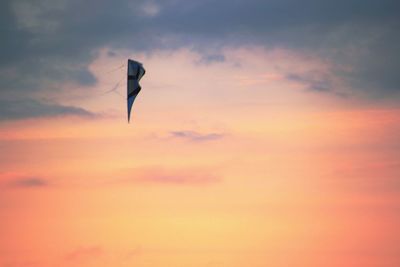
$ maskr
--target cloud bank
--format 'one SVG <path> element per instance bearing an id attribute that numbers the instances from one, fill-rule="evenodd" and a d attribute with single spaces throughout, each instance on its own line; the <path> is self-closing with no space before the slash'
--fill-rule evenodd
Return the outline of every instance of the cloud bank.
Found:
<path id="1" fill-rule="evenodd" d="M 273 0 L 203 1 L 199 2 L 178 0 L 156 1 L 82 1 L 15 0 L 0 2 L 1 45 L 0 54 L 0 99 L 5 100 L 33 96 L 36 91 L 60 90 L 60 83 L 69 82 L 84 86 L 93 86 L 98 82 L 87 66 L 97 57 L 99 49 L 107 47 L 113 51 L 120 49 L 150 53 L 156 49 L 176 49 L 182 47 L 190 47 L 204 54 L 204 60 L 219 61 L 225 59 L 220 52 L 224 47 L 236 47 L 255 45 L 267 48 L 279 47 L 320 57 L 333 65 L 332 75 L 341 79 L 354 91 L 373 98 L 399 96 L 400 87 L 400 52 L 400 20 L 398 13 L 400 2 L 393 0 L 374 1 L 370 0 L 329 1 L 325 0 Z M 325 76 L 312 77 L 309 89 L 316 91 L 332 91 L 330 81 Z M 293 74 L 289 79 L 297 79 L 301 83 L 310 78 Z"/>

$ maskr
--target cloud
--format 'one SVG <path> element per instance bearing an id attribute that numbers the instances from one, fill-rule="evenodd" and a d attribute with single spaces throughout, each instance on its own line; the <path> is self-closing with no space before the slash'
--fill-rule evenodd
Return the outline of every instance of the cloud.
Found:
<path id="1" fill-rule="evenodd" d="M 324 92 L 331 91 L 333 90 L 331 80 L 330 82 L 329 78 L 317 75 L 308 74 L 304 75 L 294 73 L 290 73 L 286 75 L 286 79 L 296 82 L 300 83 L 306 86 L 308 89 L 316 91 Z"/>
<path id="2" fill-rule="evenodd" d="M 287 73 L 285 76 L 286 79 L 292 82 L 299 84 L 309 91 L 324 93 L 329 93 L 337 96 L 338 97 L 345 98 L 349 97 L 349 92 L 342 88 L 343 84 L 335 79 L 334 75 L 325 72 L 313 71 L 303 73 Z"/>
<path id="3" fill-rule="evenodd" d="M 76 249 L 72 251 L 66 255 L 65 259 L 69 261 L 84 261 L 96 258 L 103 255 L 104 251 L 101 247 L 97 246 L 92 246 L 90 247 L 81 247 Z"/>
<path id="4" fill-rule="evenodd" d="M 170 132 L 171 136 L 175 138 L 178 138 L 194 142 L 200 142 L 216 140 L 225 137 L 225 135 L 223 134 L 213 133 L 203 134 L 193 131 L 174 131 Z"/>
<path id="5" fill-rule="evenodd" d="M 156 2 L 146 1 L 142 6 L 142 11 L 145 16 L 147 16 L 152 17 L 158 15 L 160 11 L 160 6 L 155 3 Z"/>
<path id="6" fill-rule="evenodd" d="M 191 169 L 192 170 L 184 169 L 174 170 L 168 169 L 168 170 L 161 168 L 152 168 L 150 169 L 144 169 L 136 170 L 131 174 L 131 178 L 126 179 L 125 181 L 143 184 L 149 184 L 184 185 L 207 185 L 216 183 L 220 182 L 220 178 L 215 175 L 203 170 Z"/>
<path id="7" fill-rule="evenodd" d="M 45 187 L 49 185 L 48 181 L 45 179 L 38 177 L 19 177 L 21 178 L 16 178 L 9 182 L 11 187 L 20 188 L 34 188 Z"/>
<path id="8" fill-rule="evenodd" d="M 149 52 L 159 49 L 175 49 L 181 47 L 190 47 L 204 53 L 204 61 L 223 61 L 219 51 L 225 47 L 256 45 L 268 48 L 277 46 L 307 54 L 315 55 L 332 63 L 336 68 L 332 70 L 332 74 L 344 80 L 352 89 L 373 97 L 398 95 L 400 91 L 398 69 L 400 69 L 400 36 L 398 32 L 400 25 L 398 13 L 400 2 L 395 0 L 340 0 L 336 1 L 322 0 L 277 0 L 201 1 L 197 2 L 178 0 L 154 1 L 137 0 L 132 2 L 127 0 L 116 1 L 40 0 L 5 0 L 0 3 L 0 18 L 2 46 L 0 50 L 0 88 L 3 100 L 10 95 L 22 95 L 32 97 L 35 91 L 62 90 L 62 82 L 71 82 L 86 86 L 94 86 L 97 81 L 87 66 L 97 57 L 99 49 L 107 47 L 113 50 L 124 49 L 137 52 L 142 51 Z M 309 88 L 318 91 L 331 91 L 328 84 L 315 83 Z"/>
<path id="9" fill-rule="evenodd" d="M 203 64 L 210 64 L 214 63 L 225 62 L 226 60 L 226 58 L 223 54 L 219 53 L 208 53 L 204 52 L 201 56 L 200 61 L 199 59 L 198 63 Z"/>
<path id="10" fill-rule="evenodd" d="M 137 246 L 136 248 L 129 250 L 126 254 L 125 259 L 128 260 L 129 260 L 136 257 L 141 254 L 142 254 L 143 250 L 142 246 Z"/>
<path id="11" fill-rule="evenodd" d="M 35 118 L 44 117 L 65 116 L 70 115 L 82 117 L 93 117 L 96 115 L 82 108 L 71 106 L 66 106 L 53 103 L 45 103 L 37 101 L 32 99 L 10 100 L 0 100 L 0 121 L 9 120 L 13 120 Z"/>
<path id="12" fill-rule="evenodd" d="M 269 48 L 277 46 L 303 53 L 317 56 L 333 64 L 332 75 L 342 79 L 350 89 L 374 97 L 378 95 L 396 95 L 400 90 L 398 73 L 400 58 L 398 51 L 400 47 L 398 29 L 400 25 L 400 20 L 394 11 L 399 9 L 400 3 L 395 1 L 389 0 L 378 2 L 370 0 L 364 1 L 355 0 L 347 1 L 324 1 L 306 0 L 302 1 L 288 0 L 279 1 L 273 0 L 265 1 L 254 0 L 250 1 L 218 1 L 218 3 L 208 1 L 184 6 L 183 10 L 176 15 L 168 8 L 164 8 L 164 14 L 156 19 L 164 22 L 166 32 L 172 32 L 186 42 L 190 42 L 201 51 L 202 47 L 225 46 L 259 45 Z M 309 89 L 317 91 L 331 91 L 332 87 L 325 80 L 312 83 Z"/>
<path id="13" fill-rule="evenodd" d="M 367 192 L 370 194 L 383 194 L 387 195 L 392 194 L 398 194 L 400 190 L 400 162 L 396 161 L 376 161 L 372 162 L 364 161 L 359 163 L 354 163 L 350 166 L 343 166 L 334 171 L 333 175 L 334 179 L 330 180 L 331 184 L 343 190 L 343 189 L 359 192 Z M 347 179 L 343 179 L 344 176 Z"/>

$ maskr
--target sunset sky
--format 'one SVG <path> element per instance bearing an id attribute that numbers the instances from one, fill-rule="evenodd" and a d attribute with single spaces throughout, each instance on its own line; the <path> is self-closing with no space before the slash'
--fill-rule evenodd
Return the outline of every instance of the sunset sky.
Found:
<path id="1" fill-rule="evenodd" d="M 400 267 L 400 72 L 400 2 L 396 0 L 317 0 L 191 0 L 84 1 L 74 0 L 4 0 L 0 5 L 0 267 L 362 267 Z M 131 123 L 127 123 L 126 90 L 126 64 L 128 58 L 142 62 L 147 72 L 140 82 L 142 89 L 133 107 Z"/>

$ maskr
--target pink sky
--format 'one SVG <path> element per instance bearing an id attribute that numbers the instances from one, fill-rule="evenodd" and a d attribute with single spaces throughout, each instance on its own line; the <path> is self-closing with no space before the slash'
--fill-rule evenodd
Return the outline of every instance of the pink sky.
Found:
<path id="1" fill-rule="evenodd" d="M 346 91 L 341 80 L 331 77 L 338 90 L 334 93 L 318 93 L 307 90 L 305 84 L 287 79 L 287 73 L 316 72 L 329 74 L 332 65 L 318 58 L 283 49 L 265 49 L 254 47 L 223 49 L 224 62 L 203 62 L 200 55 L 187 49 L 155 52 L 151 54 L 134 54 L 121 50 L 117 56 L 109 57 L 105 47 L 90 68 L 99 80 L 97 86 L 81 87 L 75 84 L 66 84 L 62 94 L 43 95 L 42 98 L 63 99 L 64 103 L 83 107 L 98 115 L 84 119 L 71 116 L 0 122 L 0 267 L 109 266 L 180 266 L 279 267 L 400 266 L 400 196 L 400 152 L 399 147 L 400 109 L 384 104 L 372 104 L 366 100 L 343 96 Z M 125 68 L 107 74 L 110 69 L 125 63 L 127 57 L 142 61 L 147 71 L 141 82 L 143 88 L 134 105 L 132 123 L 126 123 L 126 100 L 113 93 L 103 94 L 123 78 L 118 92 L 125 95 Z"/>

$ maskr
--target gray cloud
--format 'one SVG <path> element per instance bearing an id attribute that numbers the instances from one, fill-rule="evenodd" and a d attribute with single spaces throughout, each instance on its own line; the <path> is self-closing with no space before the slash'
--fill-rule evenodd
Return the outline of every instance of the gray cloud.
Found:
<path id="1" fill-rule="evenodd" d="M 200 64 L 209 64 L 221 62 L 225 62 L 226 60 L 225 56 L 223 54 L 219 53 L 210 53 L 212 54 L 207 53 L 203 53 L 202 56 L 198 62 Z"/>
<path id="2" fill-rule="evenodd" d="M 336 97 L 347 98 L 349 97 L 349 93 L 342 89 L 339 84 L 334 81 L 334 75 L 320 72 L 316 71 L 310 71 L 312 72 L 300 73 L 290 73 L 286 74 L 285 78 L 290 81 L 300 84 L 306 89 L 310 91 L 318 92 L 323 93 L 328 93 L 338 96 Z"/>
<path id="3" fill-rule="evenodd" d="M 67 106 L 56 104 L 50 104 L 37 101 L 32 99 L 10 100 L 5 101 L 0 99 L 0 121 L 9 120 L 25 119 L 42 117 L 46 117 L 63 116 L 70 115 L 84 117 L 94 117 L 94 114 L 84 109 L 77 107 L 71 106 Z"/>
<path id="4" fill-rule="evenodd" d="M 317 91 L 324 92 L 333 90 L 332 85 L 328 77 L 321 75 L 315 74 L 317 75 L 309 74 L 302 75 L 294 73 L 290 73 L 285 77 L 289 80 L 300 83 L 305 85 L 308 89 Z"/>
<path id="5" fill-rule="evenodd" d="M 0 98 L 7 99 L 11 96 L 22 94 L 28 96 L 38 90 L 56 90 L 60 82 L 69 81 L 88 86 L 96 84 L 96 79 L 88 69 L 88 64 L 96 57 L 98 49 L 104 47 L 150 52 L 154 49 L 174 49 L 185 45 L 204 53 L 204 62 L 223 61 L 218 50 L 227 46 L 259 45 L 267 47 L 274 47 L 278 46 L 318 56 L 333 63 L 335 67 L 332 74 L 341 78 L 354 90 L 362 92 L 370 96 L 392 96 L 399 93 L 400 45 L 400 19 L 398 15 L 400 8 L 400 2 L 393 0 L 346 0 L 333 1 L 323 0 L 272 0 L 202 1 L 198 2 L 178 0 L 154 1 L 97 1 L 59 0 L 55 1 L 41 0 L 1 1 L 0 12 L 1 45 L 0 54 Z M 310 89 L 318 91 L 331 91 L 330 85 L 320 81 L 311 84 Z"/>
<path id="6" fill-rule="evenodd" d="M 10 182 L 10 184 L 12 187 L 21 188 L 28 188 L 45 187 L 49 185 L 47 180 L 44 179 L 39 177 L 19 177 L 21 178 L 17 178 Z"/>
<path id="7" fill-rule="evenodd" d="M 203 134 L 193 131 L 174 131 L 170 132 L 171 136 L 175 138 L 179 138 L 184 139 L 190 141 L 197 142 L 210 141 L 220 139 L 224 137 L 226 135 L 215 133 L 211 133 Z"/>

